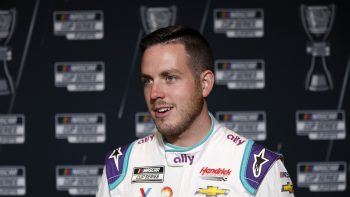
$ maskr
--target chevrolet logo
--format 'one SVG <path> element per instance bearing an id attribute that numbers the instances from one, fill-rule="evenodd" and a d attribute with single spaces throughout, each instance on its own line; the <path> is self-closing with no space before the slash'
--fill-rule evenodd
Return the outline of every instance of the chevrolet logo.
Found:
<path id="1" fill-rule="evenodd" d="M 196 192 L 195 194 L 205 194 L 206 196 L 207 197 L 213 196 L 216 197 L 218 195 L 227 195 L 229 191 L 228 189 L 219 189 L 218 187 L 212 186 L 207 186 L 207 188 L 199 188 Z"/>
<path id="2" fill-rule="evenodd" d="M 294 188 L 292 184 L 289 182 L 288 181 L 286 185 L 282 185 L 282 190 L 281 191 L 283 192 L 288 191 L 289 193 L 293 193 L 294 192 Z"/>

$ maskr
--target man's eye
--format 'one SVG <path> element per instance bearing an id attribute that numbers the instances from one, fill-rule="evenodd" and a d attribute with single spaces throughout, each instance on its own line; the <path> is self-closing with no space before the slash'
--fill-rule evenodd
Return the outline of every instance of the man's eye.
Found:
<path id="1" fill-rule="evenodd" d="M 173 82 L 178 78 L 176 76 L 168 75 L 170 76 L 166 76 L 166 81 Z"/>
<path id="2" fill-rule="evenodd" d="M 151 84 L 151 80 L 146 78 L 142 78 L 144 79 L 141 79 L 143 85 L 146 85 Z"/>

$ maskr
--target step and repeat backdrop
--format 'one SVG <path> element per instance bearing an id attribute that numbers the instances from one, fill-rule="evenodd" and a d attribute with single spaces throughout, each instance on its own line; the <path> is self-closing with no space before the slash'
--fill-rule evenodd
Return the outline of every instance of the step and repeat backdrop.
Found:
<path id="1" fill-rule="evenodd" d="M 102 172 L 105 154 L 112 149 L 149 134 L 154 126 L 144 103 L 142 86 L 139 79 L 140 52 L 138 45 L 142 37 L 160 27 L 176 24 L 190 26 L 201 32 L 209 41 L 214 51 L 215 63 L 215 87 L 209 99 L 209 109 L 217 119 L 228 127 L 285 156 L 285 164 L 294 183 L 295 195 L 305 197 L 350 196 L 348 180 L 350 156 L 350 145 L 347 133 L 349 125 L 350 95 L 349 79 L 350 65 L 350 6 L 346 1 L 326 0 L 322 1 L 296 0 L 285 1 L 239 0 L 130 0 L 126 1 L 98 0 L 1 0 L 0 5 L 0 196 L 94 196 Z"/>

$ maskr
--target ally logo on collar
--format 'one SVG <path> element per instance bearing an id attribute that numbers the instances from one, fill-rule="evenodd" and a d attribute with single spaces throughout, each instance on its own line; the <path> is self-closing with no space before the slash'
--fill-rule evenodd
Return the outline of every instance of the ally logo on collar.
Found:
<path id="1" fill-rule="evenodd" d="M 192 165 L 194 161 L 195 157 L 195 155 L 191 154 L 178 153 L 170 152 L 166 152 L 166 156 L 167 162 L 169 166 L 179 166 Z"/>

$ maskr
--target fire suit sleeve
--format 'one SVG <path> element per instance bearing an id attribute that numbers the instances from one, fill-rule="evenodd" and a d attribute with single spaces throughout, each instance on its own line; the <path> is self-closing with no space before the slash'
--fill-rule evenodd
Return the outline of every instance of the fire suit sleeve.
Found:
<path id="1" fill-rule="evenodd" d="M 106 174 L 106 170 L 104 167 L 103 173 L 101 179 L 99 183 L 98 190 L 96 194 L 96 197 L 110 197 L 110 194 L 108 186 L 108 182 Z"/>
<path id="2" fill-rule="evenodd" d="M 269 171 L 275 162 L 279 161 L 282 157 L 281 155 L 271 151 L 260 145 L 251 140 L 248 140 L 243 157 L 241 164 L 240 175 L 240 179 L 242 184 L 245 188 L 251 195 L 255 196 L 258 190 Z"/>
<path id="3" fill-rule="evenodd" d="M 294 197 L 294 188 L 292 182 L 288 173 L 284 165 L 281 160 L 277 160 L 271 167 L 262 182 L 257 191 L 256 197 L 267 197 L 265 196 L 274 197 Z"/>

